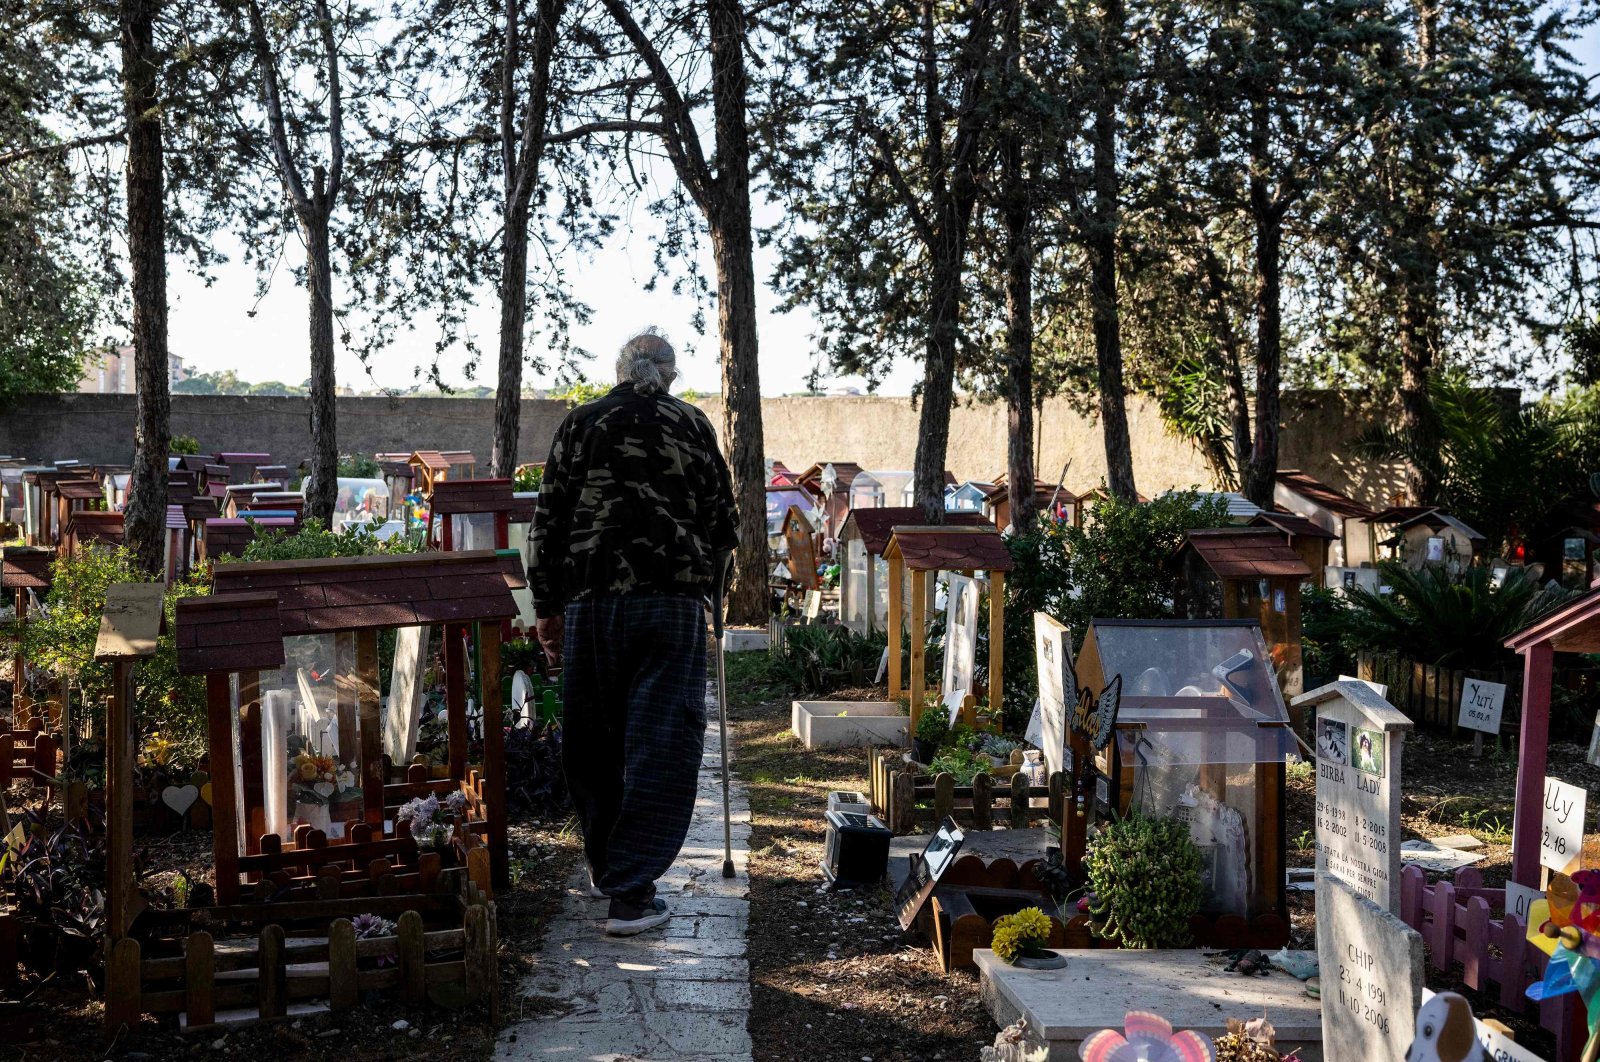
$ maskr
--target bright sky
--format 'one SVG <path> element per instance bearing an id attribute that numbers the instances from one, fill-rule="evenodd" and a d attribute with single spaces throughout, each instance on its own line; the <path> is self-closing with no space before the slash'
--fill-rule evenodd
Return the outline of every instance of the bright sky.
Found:
<path id="1" fill-rule="evenodd" d="M 269 294 L 257 303 L 255 269 L 237 260 L 216 269 L 209 287 L 172 257 L 169 272 L 169 347 L 196 371 L 235 370 L 243 380 L 297 383 L 309 376 L 306 293 L 294 283 L 290 268 L 304 258 L 298 239 L 291 239 Z M 697 308 L 689 297 L 673 296 L 667 283 L 645 292 L 652 271 L 653 241 L 661 226 L 641 208 L 593 258 L 564 263 L 576 296 L 594 309 L 592 324 L 575 330 L 576 343 L 597 356 L 585 371 L 589 379 L 609 381 L 611 356 L 626 338 L 649 325 L 660 327 L 678 345 L 681 374 L 679 388 L 717 394 L 720 386 L 714 305 L 706 306 L 707 334 L 697 334 L 690 324 Z M 770 285 L 776 255 L 756 248 L 762 393 L 774 396 L 803 390 L 816 359 L 810 337 L 814 325 L 808 312 L 776 313 L 779 298 Z M 432 360 L 433 330 L 416 321 L 416 332 L 402 334 L 373 370 L 371 379 L 354 354 L 338 351 L 337 382 L 363 392 L 378 386 L 406 389 L 416 383 L 415 369 Z M 442 376 L 451 384 L 493 386 L 499 310 L 492 292 L 486 292 L 468 320 L 484 358 L 474 381 L 466 380 L 460 349 L 443 359 Z M 887 395 L 907 395 L 921 376 L 920 363 L 903 359 L 889 371 L 878 392 Z M 1600 31 L 1589 31 L 1573 51 L 1590 71 L 1600 67 Z M 861 378 L 824 376 L 821 388 L 866 387 Z M 703 240 L 699 250 L 700 268 L 709 281 L 715 278 L 708 244 Z M 757 205 L 756 224 L 773 224 L 776 207 Z M 524 386 L 547 386 L 555 381 L 529 373 Z"/>
<path id="2" fill-rule="evenodd" d="M 208 287 L 172 256 L 169 266 L 169 346 L 193 371 L 210 372 L 232 369 L 244 380 L 298 383 L 309 376 L 307 298 L 289 271 L 304 258 L 298 239 L 293 239 L 268 295 L 257 306 L 255 269 L 237 260 L 215 269 L 215 283 Z M 629 336 L 651 324 L 661 328 L 678 345 L 681 375 L 678 387 L 713 394 L 721 391 L 714 304 L 706 308 L 707 334 L 695 334 L 691 324 L 696 308 L 689 296 L 674 296 L 666 283 L 644 291 L 653 269 L 653 237 L 660 227 L 644 210 L 637 210 L 632 227 L 619 226 L 618 234 L 592 259 L 567 264 L 578 298 L 594 308 L 592 324 L 575 331 L 576 343 L 596 355 L 585 371 L 589 379 L 606 380 L 612 355 Z M 814 361 L 809 313 L 776 313 L 778 297 L 769 285 L 775 255 L 756 249 L 762 393 L 774 395 L 803 391 Z M 356 356 L 341 349 L 337 357 L 337 383 L 363 392 L 378 386 L 406 389 L 415 383 L 414 369 L 433 358 L 433 331 L 420 321 L 415 332 L 401 336 L 368 377 Z M 494 358 L 498 340 L 498 305 L 490 291 L 471 314 L 468 322 L 484 355 L 474 383 L 494 387 Z M 897 364 L 878 393 L 907 395 L 921 374 L 918 363 Z M 466 385 L 463 351 L 443 362 L 443 376 L 449 383 Z M 709 246 L 700 247 L 700 267 L 710 282 L 715 280 Z M 822 387 L 866 386 L 860 378 L 828 378 Z M 524 386 L 547 386 L 555 381 L 530 374 Z"/>

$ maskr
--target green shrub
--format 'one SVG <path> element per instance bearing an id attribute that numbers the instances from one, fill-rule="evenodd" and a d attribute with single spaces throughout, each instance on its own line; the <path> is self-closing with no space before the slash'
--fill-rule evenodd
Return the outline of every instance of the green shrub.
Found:
<path id="1" fill-rule="evenodd" d="M 977 774 L 990 770 L 992 766 L 989 761 L 961 746 L 947 748 L 940 752 L 929 766 L 930 774 L 950 773 L 958 786 L 970 785 Z"/>
<path id="2" fill-rule="evenodd" d="M 1183 541 L 1186 530 L 1228 525 L 1226 503 L 1191 492 L 1174 492 L 1143 504 L 1126 503 L 1113 497 L 1096 502 L 1079 528 L 1044 519 L 1028 531 L 1006 538 L 1015 566 L 1006 581 L 1004 727 L 1017 732 L 1024 728 L 1037 694 L 1033 614 L 1042 611 L 1069 626 L 1075 648 L 1081 645 L 1092 618 L 1165 618 L 1173 616 L 1178 576 L 1166 563 Z M 979 664 L 987 660 L 987 630 L 980 631 Z"/>
<path id="3" fill-rule="evenodd" d="M 785 630 L 782 648 L 772 653 L 775 661 L 774 677 L 807 694 L 822 695 L 849 683 L 871 683 L 888 640 L 883 632 L 860 635 L 843 627 L 803 626 Z"/>
<path id="4" fill-rule="evenodd" d="M 170 454 L 179 455 L 196 455 L 200 452 L 198 440 L 193 435 L 176 435 L 171 438 L 168 449 Z"/>
<path id="5" fill-rule="evenodd" d="M 1187 823 L 1133 815 L 1106 824 L 1089 841 L 1086 861 L 1092 934 L 1127 948 L 1152 949 L 1185 947 L 1191 943 L 1189 921 L 1199 910 L 1204 896 L 1200 853 L 1191 839 Z"/>
<path id="6" fill-rule="evenodd" d="M 155 581 L 138 569 L 131 553 L 123 547 L 109 548 L 91 544 L 52 564 L 52 586 L 26 628 L 24 646 L 30 665 L 46 669 L 77 692 L 74 711 L 92 738 L 104 739 L 104 705 L 111 692 L 111 666 L 94 661 L 94 652 L 108 588 L 115 583 Z M 159 733 L 173 761 L 192 765 L 205 750 L 207 736 L 204 679 L 179 674 L 176 661 L 174 607 L 179 598 L 209 594 L 209 584 L 203 569 L 186 581 L 167 588 L 164 599 L 168 630 L 158 638 L 156 653 L 135 667 L 136 722 L 141 739 Z"/>
<path id="7" fill-rule="evenodd" d="M 544 467 L 540 464 L 528 464 L 518 468 L 513 478 L 513 491 L 521 493 L 538 492 L 541 488 L 544 475 Z"/>
<path id="8" fill-rule="evenodd" d="M 370 455 L 342 455 L 337 466 L 336 476 L 341 478 L 378 479 L 382 478 L 382 470 L 376 459 Z"/>
<path id="9" fill-rule="evenodd" d="M 316 518 L 310 518 L 292 535 L 283 528 L 258 528 L 256 536 L 238 558 L 219 558 L 216 563 L 294 560 L 423 552 L 420 532 L 379 540 L 371 527 L 356 525 L 343 532 L 331 532 Z"/>
<path id="10" fill-rule="evenodd" d="M 950 731 L 948 715 L 942 704 L 923 709 L 918 721 L 914 735 L 917 740 L 925 741 L 940 747 L 947 741 Z"/>

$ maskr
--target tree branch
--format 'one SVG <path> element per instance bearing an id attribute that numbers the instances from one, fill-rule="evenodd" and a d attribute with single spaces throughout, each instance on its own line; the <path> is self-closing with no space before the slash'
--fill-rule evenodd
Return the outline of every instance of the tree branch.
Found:
<path id="1" fill-rule="evenodd" d="M 569 129 L 547 133 L 544 138 L 545 144 L 556 144 L 569 143 L 597 134 L 618 132 L 654 135 L 664 138 L 668 135 L 668 128 L 662 123 L 625 119 L 617 119 L 592 122 Z"/>
<path id="2" fill-rule="evenodd" d="M 910 217 L 919 237 L 930 250 L 935 246 L 935 235 L 931 223 L 894 159 L 893 146 L 886 132 L 879 128 L 858 108 L 857 123 L 874 142 L 878 160 Z"/>
<path id="3" fill-rule="evenodd" d="M 666 124 L 663 141 L 678 170 L 681 181 L 704 211 L 710 207 L 713 179 L 687 105 L 661 55 L 633 17 L 625 0 L 602 0 L 603 5 L 633 46 L 640 59 L 650 72 L 657 92 L 661 97 Z"/>
<path id="4" fill-rule="evenodd" d="M 316 9 L 321 26 L 321 37 L 325 54 L 330 95 L 329 126 L 330 154 L 330 166 L 327 190 L 327 203 L 331 212 L 331 204 L 337 201 L 341 185 L 344 162 L 344 148 L 342 124 L 342 92 L 338 53 L 333 32 L 331 14 L 326 0 L 316 0 Z"/>
<path id="5" fill-rule="evenodd" d="M 35 157 L 61 152 L 66 152 L 113 143 L 121 143 L 124 139 L 124 132 L 117 132 L 80 138 L 13 150 L 0 156 L 0 167 Z"/>
<path id="6" fill-rule="evenodd" d="M 268 116 L 269 131 L 281 178 L 297 212 L 304 217 L 310 217 L 312 207 L 299 175 L 294 166 L 288 142 L 274 57 L 267 40 L 263 16 L 258 0 L 248 0 L 247 7 L 251 31 L 251 39 L 262 81 Z"/>

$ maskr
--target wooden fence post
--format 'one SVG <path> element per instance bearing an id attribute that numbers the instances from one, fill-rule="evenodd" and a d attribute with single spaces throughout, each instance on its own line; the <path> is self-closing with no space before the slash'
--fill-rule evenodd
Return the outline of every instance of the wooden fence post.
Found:
<path id="1" fill-rule="evenodd" d="M 986 832 L 992 829 L 993 777 L 986 772 L 981 772 L 974 777 L 972 785 L 972 807 L 973 829 L 978 832 Z"/>
<path id="2" fill-rule="evenodd" d="M 954 812 L 954 800 L 955 780 L 953 775 L 948 772 L 940 772 L 935 779 L 935 801 L 934 805 L 935 827 Z"/>
<path id="3" fill-rule="evenodd" d="M 113 1030 L 125 1025 L 131 1027 L 137 1026 L 142 1011 L 141 990 L 141 950 L 138 940 L 125 936 L 112 944 L 108 963 L 105 1002 L 106 1027 Z"/>
<path id="4" fill-rule="evenodd" d="M 261 930 L 258 943 L 258 1015 L 264 1019 L 285 1016 L 287 1004 L 286 998 L 287 982 L 285 959 L 285 934 L 281 925 L 271 924 Z"/>
<path id="5" fill-rule="evenodd" d="M 399 960 L 403 998 L 407 1004 L 415 1006 L 424 1002 L 426 998 L 426 978 L 422 919 L 420 913 L 413 909 L 400 914 L 397 925 Z"/>
<path id="6" fill-rule="evenodd" d="M 335 1011 L 344 1010 L 355 1006 L 358 996 L 356 943 L 353 925 L 348 919 L 341 918 L 333 921 L 329 928 L 328 964 L 330 991 L 330 1008 Z"/>
<path id="7" fill-rule="evenodd" d="M 1026 829 L 1028 825 L 1031 788 L 1027 776 L 1020 771 L 1011 777 L 1011 805 L 1010 809 L 1011 827 L 1015 829 Z"/>
<path id="8" fill-rule="evenodd" d="M 213 938 L 207 931 L 199 930 L 191 933 L 185 943 L 185 1005 L 187 1025 L 191 1027 L 211 1025 L 215 1020 L 215 962 Z"/>
<path id="9" fill-rule="evenodd" d="M 482 905 L 473 905 L 467 909 L 464 922 L 465 950 L 465 979 L 467 998 L 472 1001 L 486 1000 L 492 991 L 496 976 L 491 927 L 489 923 L 487 908 Z"/>

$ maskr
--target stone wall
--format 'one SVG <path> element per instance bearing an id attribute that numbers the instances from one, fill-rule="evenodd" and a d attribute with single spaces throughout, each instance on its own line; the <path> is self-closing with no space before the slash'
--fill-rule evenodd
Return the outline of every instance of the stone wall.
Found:
<path id="1" fill-rule="evenodd" d="M 918 436 L 919 408 L 905 397 L 765 398 L 763 411 L 767 454 L 798 470 L 816 461 L 853 461 L 868 468 L 911 469 Z M 134 395 L 82 395 L 28 396 L 0 413 L 0 452 L 41 462 L 72 457 L 89 462 L 126 463 L 131 459 L 135 412 Z M 337 402 L 341 451 L 351 453 L 410 450 L 419 447 L 471 450 L 485 464 L 491 449 L 493 401 L 469 399 L 340 397 Z M 1366 464 L 1350 455 L 1350 441 L 1371 421 L 1348 396 L 1330 391 L 1285 394 L 1281 466 L 1300 468 L 1372 504 L 1386 501 L 1400 486 L 1395 468 Z M 173 397 L 173 432 L 196 436 L 203 450 L 260 451 L 292 466 L 309 456 L 309 411 L 304 398 L 178 395 Z M 1079 492 L 1098 484 L 1106 474 L 1103 445 L 1097 419 L 1063 399 L 1047 402 L 1040 417 L 1038 476 Z M 1130 402 L 1129 416 L 1138 488 L 1147 495 L 1171 488 L 1212 485 L 1213 477 L 1196 448 L 1166 431 L 1155 402 L 1138 397 Z M 990 479 L 1004 469 L 1006 455 L 1006 418 L 1003 404 L 962 403 L 952 413 L 948 467 L 960 479 Z M 566 407 L 560 401 L 526 400 L 523 404 L 520 461 L 542 461 Z M 713 422 L 720 426 L 721 399 L 702 402 Z"/>

